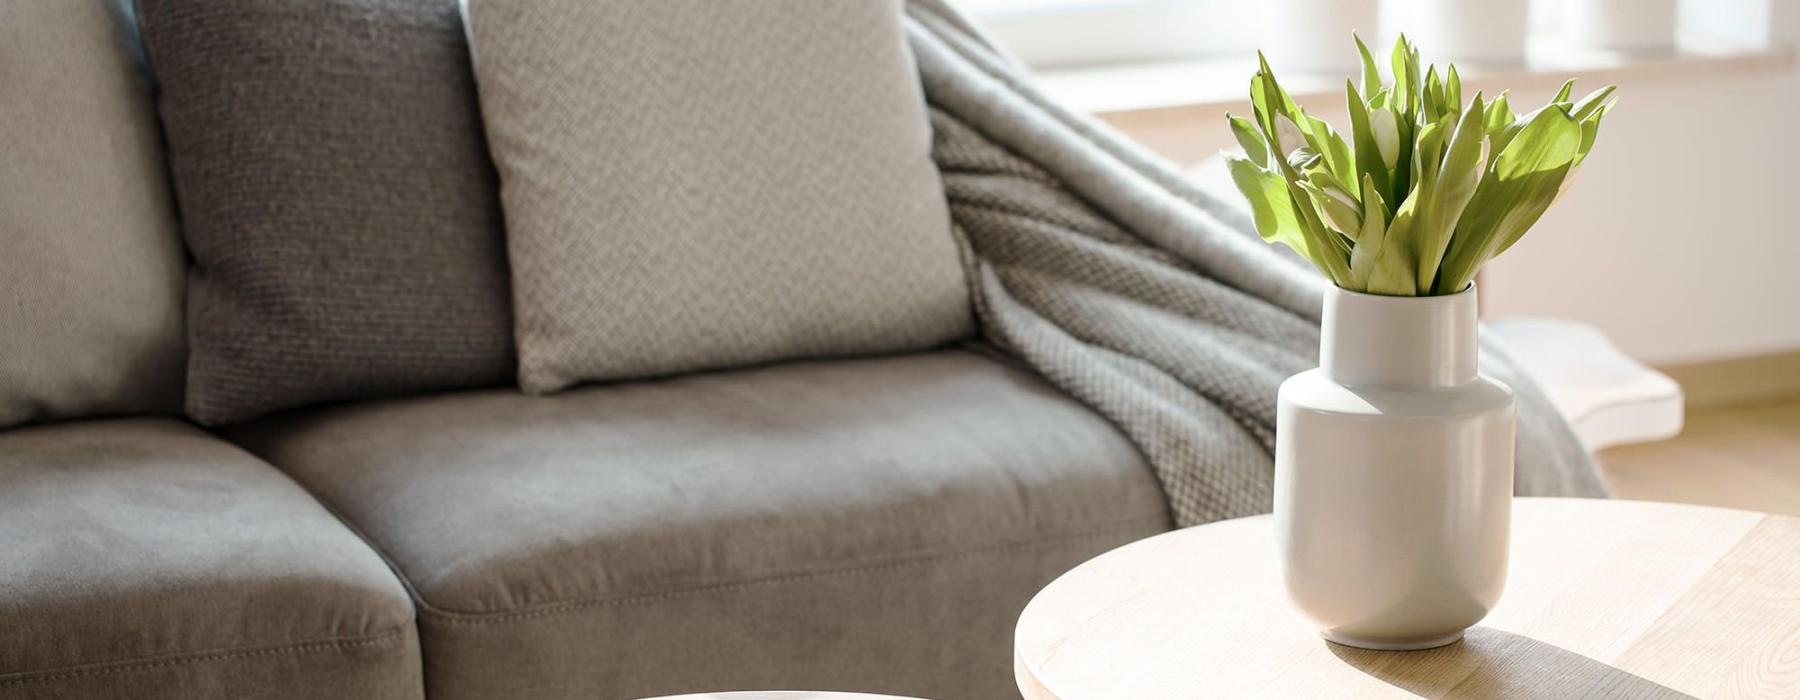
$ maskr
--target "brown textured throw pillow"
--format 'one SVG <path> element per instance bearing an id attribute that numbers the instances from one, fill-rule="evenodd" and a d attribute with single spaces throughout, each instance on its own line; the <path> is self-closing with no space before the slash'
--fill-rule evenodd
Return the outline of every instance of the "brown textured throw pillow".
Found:
<path id="1" fill-rule="evenodd" d="M 578 381 L 634 378 L 795 358 L 915 350 L 949 341 L 972 331 L 970 302 L 938 175 L 930 156 L 930 132 L 915 68 L 903 37 L 900 0 L 471 0 L 468 13 L 484 117 L 502 180 L 513 274 L 522 388 L 549 392 Z"/>
<path id="2" fill-rule="evenodd" d="M 185 236 L 194 257 L 190 285 L 188 411 L 201 424 L 221 424 L 307 403 L 509 382 L 512 370 L 509 300 L 495 179 L 483 143 L 457 0 L 138 0 L 141 30 L 160 92 L 159 101 Z"/>
<path id="3" fill-rule="evenodd" d="M 0 428 L 24 421 L 114 413 L 179 411 L 182 380 L 182 304 L 185 262 L 170 203 L 153 111 L 127 47 L 125 23 L 97 1 L 0 0 Z"/>

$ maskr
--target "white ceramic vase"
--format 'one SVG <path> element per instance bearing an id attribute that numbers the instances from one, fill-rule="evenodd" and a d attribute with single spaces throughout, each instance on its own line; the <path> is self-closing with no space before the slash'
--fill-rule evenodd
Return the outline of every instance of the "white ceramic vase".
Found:
<path id="1" fill-rule="evenodd" d="M 1279 390 L 1274 507 L 1275 526 L 1285 585 L 1293 605 L 1319 627 L 1324 638 L 1352 647 L 1387 650 L 1423 649 L 1451 643 L 1487 614 L 1502 593 L 1506 571 L 1514 463 L 1515 405 L 1510 388 L 1478 374 L 1476 292 L 1473 287 L 1458 294 L 1434 297 L 1389 297 L 1330 289 L 1324 303 L 1320 367 L 1290 377 Z"/>

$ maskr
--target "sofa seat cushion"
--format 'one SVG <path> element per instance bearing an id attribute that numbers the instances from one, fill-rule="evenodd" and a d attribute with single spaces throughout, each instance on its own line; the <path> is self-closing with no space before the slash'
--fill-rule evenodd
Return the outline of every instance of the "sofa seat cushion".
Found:
<path id="1" fill-rule="evenodd" d="M 243 451 L 184 423 L 162 418 L 73 423 L 0 432 L 0 652 L 0 698 L 420 697 L 418 649 L 411 605 L 402 586 L 377 554 L 290 479 Z"/>
<path id="2" fill-rule="evenodd" d="M 236 429 L 231 435 L 294 475 L 381 548 L 410 582 L 420 604 L 428 692 L 435 697 L 627 697 L 735 687 L 828 687 L 943 697 L 980 697 L 1009 692 L 1011 623 L 1031 594 L 1058 573 L 1101 550 L 1169 527 L 1157 481 L 1133 446 L 1106 421 L 1028 373 L 964 350 L 919 355 L 797 364 L 584 389 L 545 398 L 495 391 L 363 404 L 281 417 Z"/>

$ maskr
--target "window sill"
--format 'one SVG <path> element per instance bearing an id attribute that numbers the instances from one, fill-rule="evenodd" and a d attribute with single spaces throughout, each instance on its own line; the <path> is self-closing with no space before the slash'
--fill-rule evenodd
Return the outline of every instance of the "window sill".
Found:
<path id="1" fill-rule="evenodd" d="M 1053 97 L 1078 110 L 1109 118 L 1130 120 L 1153 117 L 1158 113 L 1217 115 L 1222 112 L 1246 113 L 1251 110 L 1247 95 L 1249 77 L 1256 72 L 1255 60 L 1208 59 L 1167 61 L 1045 70 L 1038 73 L 1040 84 Z M 1673 50 L 1636 53 L 1570 49 L 1542 40 L 1531 45 L 1524 65 L 1457 64 L 1468 95 L 1475 90 L 1494 92 L 1501 86 L 1518 91 L 1553 90 L 1569 77 L 1580 77 L 1584 86 L 1595 87 L 1637 76 L 1696 77 L 1748 70 L 1778 70 L 1794 64 L 1794 50 L 1789 46 L 1696 46 Z M 1342 102 L 1344 76 L 1283 73 L 1282 84 L 1300 103 Z"/>

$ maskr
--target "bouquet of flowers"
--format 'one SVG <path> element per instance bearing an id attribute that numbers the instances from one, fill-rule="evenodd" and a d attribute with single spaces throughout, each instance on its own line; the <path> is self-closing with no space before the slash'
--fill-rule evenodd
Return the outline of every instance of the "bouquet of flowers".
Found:
<path id="1" fill-rule="evenodd" d="M 1546 106 L 1522 116 L 1514 114 L 1505 92 L 1489 101 L 1478 93 L 1465 105 L 1458 73 L 1452 64 L 1441 75 L 1434 64 L 1421 72 L 1418 48 L 1401 35 L 1391 54 L 1392 85 L 1386 85 L 1361 38 L 1354 39 L 1362 58 L 1361 84 L 1345 79 L 1351 126 L 1347 136 L 1301 109 L 1277 81 L 1264 58 L 1250 85 L 1255 120 L 1227 114 L 1228 122 L 1246 157 L 1227 156 L 1231 176 L 1250 203 L 1260 236 L 1291 247 L 1344 289 L 1380 295 L 1419 296 L 1455 294 L 1467 288 L 1481 266 L 1513 245 L 1568 188 L 1595 141 L 1600 121 L 1614 105 L 1612 85 L 1572 101 L 1573 79 Z"/>

